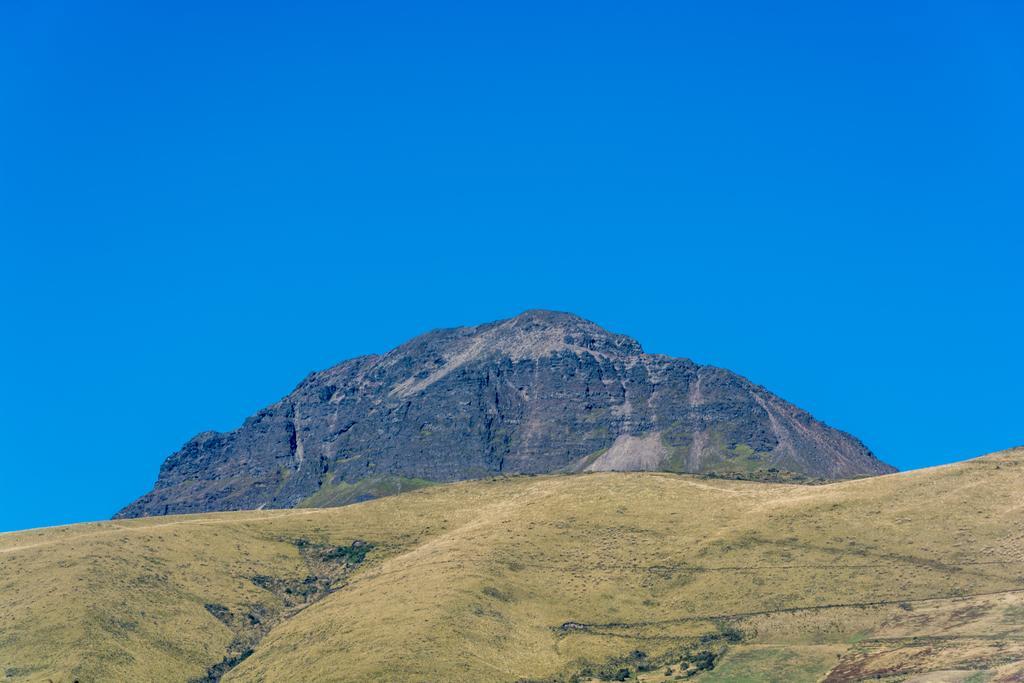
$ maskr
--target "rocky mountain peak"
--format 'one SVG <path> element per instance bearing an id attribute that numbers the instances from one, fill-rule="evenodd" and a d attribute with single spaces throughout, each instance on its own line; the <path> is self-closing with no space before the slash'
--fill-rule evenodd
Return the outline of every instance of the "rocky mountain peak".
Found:
<path id="1" fill-rule="evenodd" d="M 643 350 L 639 343 L 629 337 L 609 332 L 596 324 L 571 313 L 534 309 L 511 318 L 477 326 L 434 330 L 411 340 L 383 357 L 382 367 L 403 369 L 408 375 L 396 384 L 391 394 L 406 397 L 416 394 L 463 367 L 490 359 L 506 359 L 512 362 L 535 361 L 563 353 L 584 354 L 598 358 L 622 360 L 643 355 Z"/>
<path id="2" fill-rule="evenodd" d="M 784 471 L 807 477 L 832 479 L 892 472 L 853 436 L 832 428 L 770 392 L 729 371 L 678 358 L 645 354 L 639 343 L 570 313 L 531 309 L 515 317 L 479 325 L 435 330 L 417 337 L 383 355 L 358 357 L 309 376 L 289 395 L 246 420 L 239 429 L 226 433 L 202 433 L 165 461 L 154 490 L 122 511 L 123 516 L 350 502 L 401 489 L 410 482 L 449 481 L 507 473 L 576 472 L 598 470 L 653 470 L 730 473 L 740 476 Z"/>
<path id="3" fill-rule="evenodd" d="M 571 313 L 537 309 L 532 309 L 513 318 L 497 323 L 499 329 L 506 334 L 519 335 L 519 341 L 543 354 L 553 349 L 548 340 L 561 338 L 561 348 L 618 356 L 635 356 L 643 353 L 641 345 L 635 340 L 627 336 L 613 333 L 588 320 Z"/>

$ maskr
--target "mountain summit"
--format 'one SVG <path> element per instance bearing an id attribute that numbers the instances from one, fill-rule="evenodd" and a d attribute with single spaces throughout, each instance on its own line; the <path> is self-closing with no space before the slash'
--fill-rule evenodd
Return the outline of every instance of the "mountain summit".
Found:
<path id="1" fill-rule="evenodd" d="M 230 433 L 202 432 L 164 462 L 154 489 L 118 513 L 120 517 L 351 502 L 429 483 L 486 477 L 493 474 L 636 470 L 750 474 L 783 471 L 814 478 L 837 479 L 894 472 L 854 437 L 828 426 L 770 392 L 729 371 L 684 359 L 644 353 L 638 342 L 569 313 L 532 310 L 510 319 L 475 326 L 436 330 L 415 338 L 384 355 L 361 356 L 308 376 L 291 394 L 248 419 Z"/>

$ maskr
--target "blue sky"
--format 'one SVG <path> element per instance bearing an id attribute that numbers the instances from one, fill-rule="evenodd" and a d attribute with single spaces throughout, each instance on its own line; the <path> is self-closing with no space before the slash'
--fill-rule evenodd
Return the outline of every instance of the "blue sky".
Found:
<path id="1" fill-rule="evenodd" d="M 0 382 L 0 530 L 104 518 L 151 487 L 161 460 L 199 430 L 235 428 L 246 415 L 290 391 L 306 373 L 360 353 L 382 352 L 429 328 L 486 322 L 538 306 L 572 311 L 639 339 L 646 349 L 731 368 L 864 440 L 880 457 L 903 469 L 948 462 L 1024 443 L 1022 269 L 1024 262 L 1024 9 L 1016 2 L 577 2 L 455 3 L 337 2 L 64 2 L 15 0 L 0 7 Z"/>

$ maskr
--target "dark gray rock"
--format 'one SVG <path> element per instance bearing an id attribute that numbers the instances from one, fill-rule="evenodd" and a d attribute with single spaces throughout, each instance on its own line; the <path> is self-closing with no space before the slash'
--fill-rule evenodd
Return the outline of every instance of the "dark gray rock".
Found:
<path id="1" fill-rule="evenodd" d="M 681 359 L 645 354 L 636 341 L 564 312 L 529 311 L 514 318 L 473 327 L 438 330 L 422 335 L 382 356 L 363 356 L 306 377 L 290 395 L 254 415 L 233 433 L 202 432 L 163 463 L 154 490 L 120 511 L 119 517 L 240 509 L 293 507 L 325 487 L 359 486 L 359 482 L 419 479 L 444 482 L 507 473 L 537 473 L 592 470 L 665 470 L 683 472 L 751 473 L 772 468 L 817 478 L 836 479 L 893 472 L 854 437 L 829 427 L 764 389 L 729 371 Z"/>

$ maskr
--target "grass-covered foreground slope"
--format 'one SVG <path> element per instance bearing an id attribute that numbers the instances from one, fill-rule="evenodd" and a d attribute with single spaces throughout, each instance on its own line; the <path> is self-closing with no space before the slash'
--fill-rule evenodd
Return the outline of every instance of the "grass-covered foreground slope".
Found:
<path id="1" fill-rule="evenodd" d="M 821 486 L 802 486 L 705 479 L 661 473 L 606 473 L 461 482 L 342 508 L 228 513 L 107 522 L 0 535 L 0 680 L 107 681 L 116 680 L 345 681 L 694 680 L 701 681 L 820 680 L 1009 681 L 1024 678 L 1024 448 L 945 467 Z"/>

